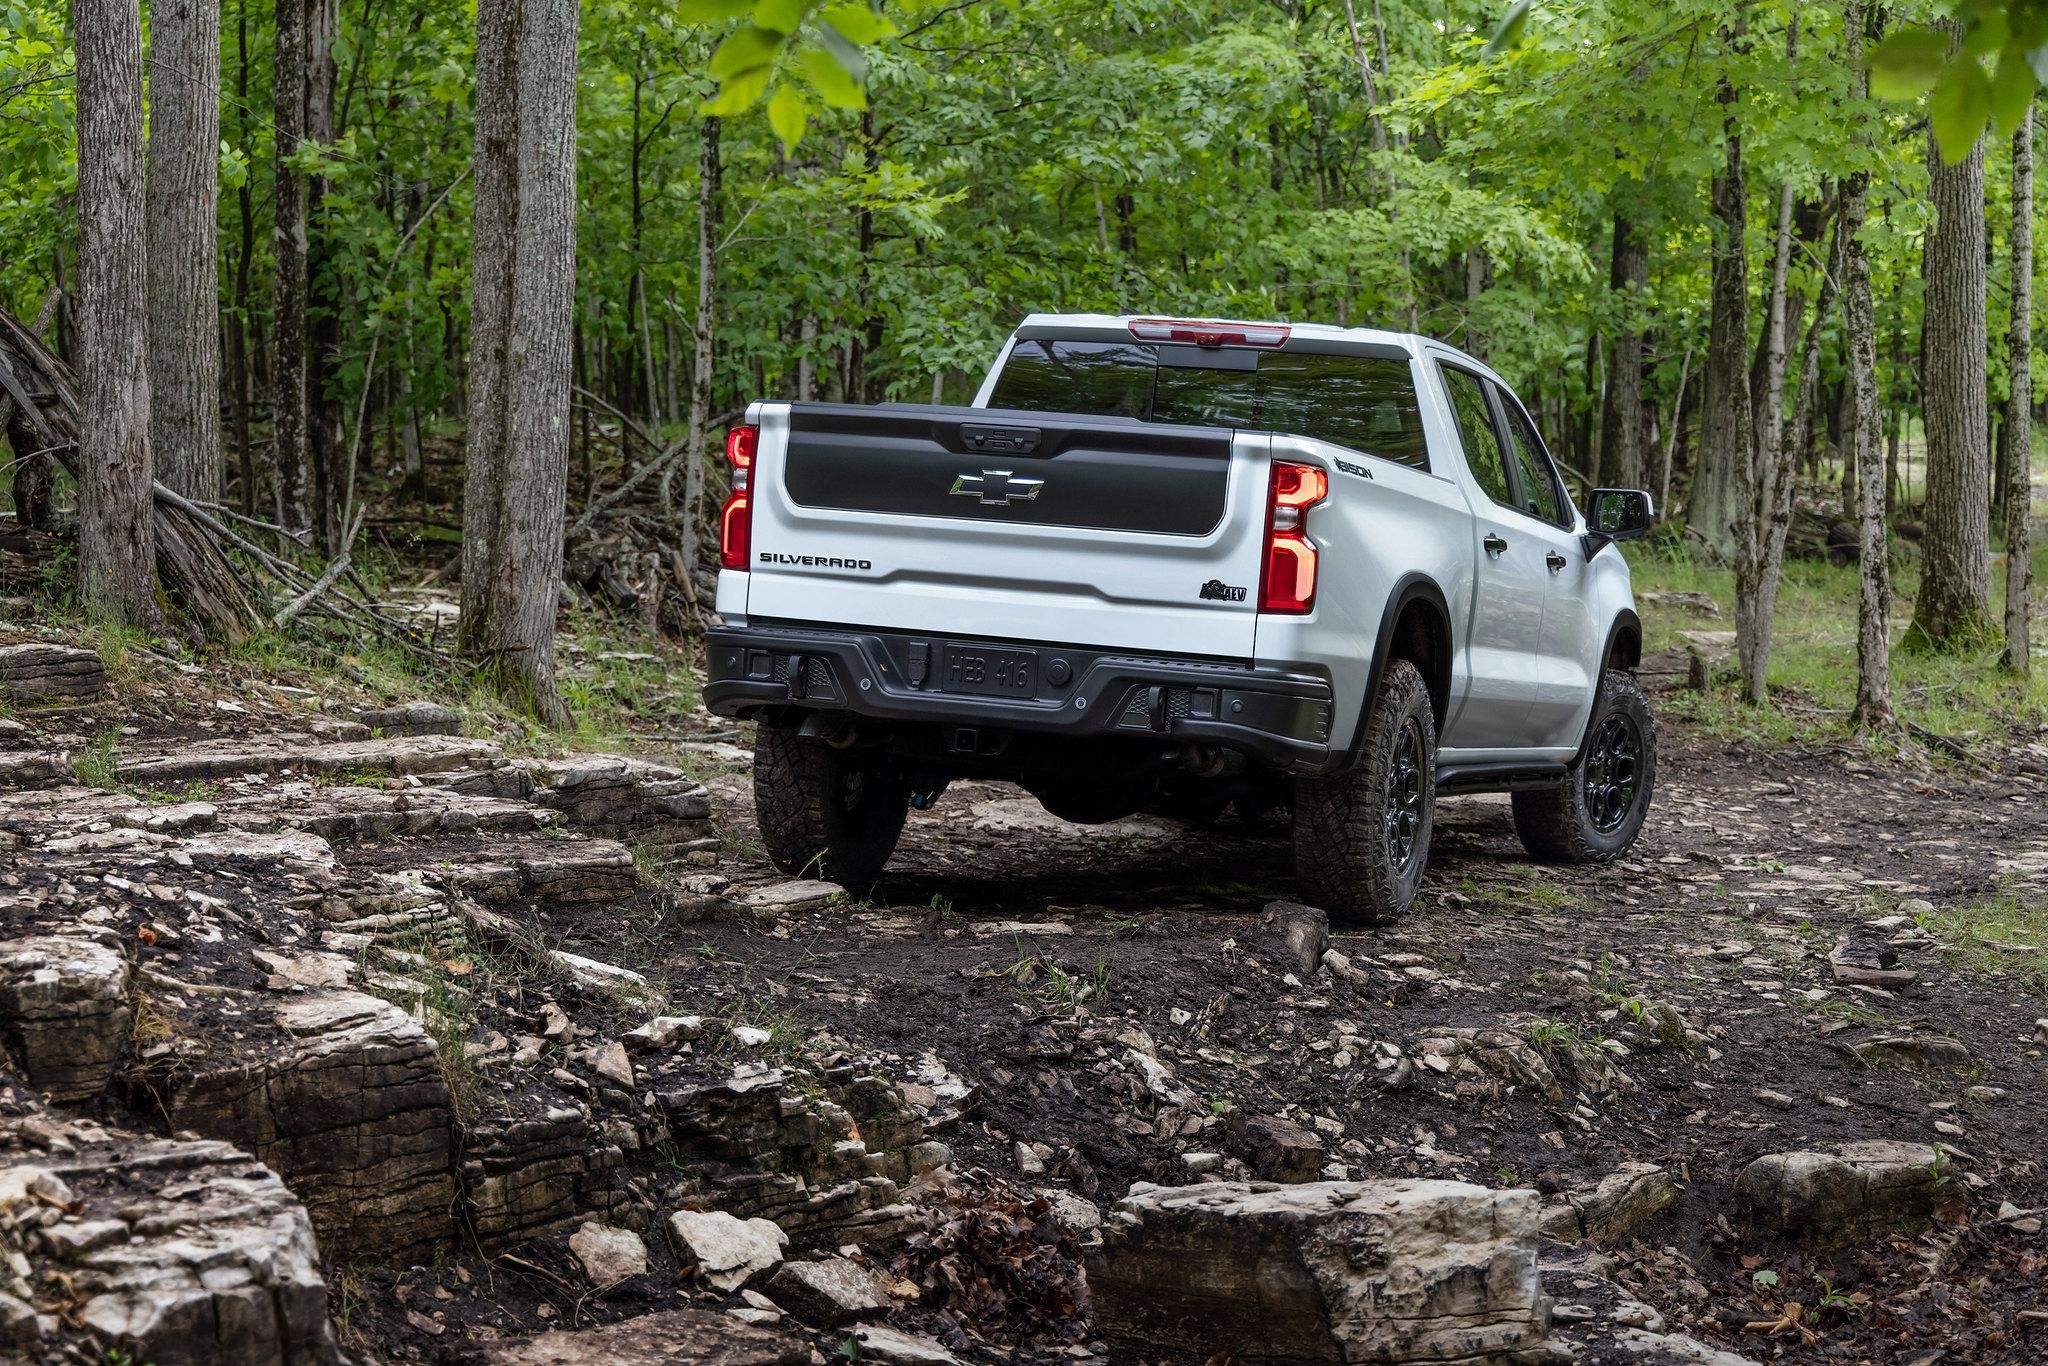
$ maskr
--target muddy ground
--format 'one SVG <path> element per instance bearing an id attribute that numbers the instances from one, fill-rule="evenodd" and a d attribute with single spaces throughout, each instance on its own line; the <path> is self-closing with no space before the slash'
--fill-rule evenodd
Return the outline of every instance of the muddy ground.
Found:
<path id="1" fill-rule="evenodd" d="M 1240 950 L 1262 933 L 1261 909 L 1292 894 L 1286 832 L 1225 823 L 1198 831 L 1148 817 L 1090 829 L 1052 821 L 1015 788 L 964 782 L 911 822 L 897 858 L 877 887 L 771 920 L 740 913 L 689 926 L 663 924 L 658 908 L 555 920 L 567 944 L 656 968 L 690 1009 L 772 1022 L 792 1035 L 843 1040 L 974 1087 L 971 1116 L 945 1135 L 956 1158 L 1026 1189 L 1069 1190 L 1106 1208 L 1135 1180 L 1182 1183 L 1235 1145 L 1233 1119 L 1280 1115 L 1316 1132 L 1331 1176 L 1438 1175 L 1558 1193 L 1585 1188 L 1625 1161 L 1660 1163 L 1677 1179 L 1677 1202 L 1611 1255 L 1617 1279 L 1682 1330 L 1765 1360 L 2034 1361 L 2048 1358 L 2039 1224 L 1997 1222 L 2000 1208 L 2048 1205 L 2048 1070 L 2039 1033 L 2048 963 L 2022 945 L 1986 950 L 1953 909 L 2015 894 L 2038 907 L 2048 875 L 2048 746 L 2022 735 L 1986 767 L 1917 767 L 1849 749 L 1751 748 L 1665 724 L 1652 820 L 1632 856 L 1607 869 L 1536 868 L 1524 859 L 1504 797 L 1445 800 L 1422 904 L 1397 929 L 1332 933 L 1332 947 L 1370 969 L 1347 979 L 1276 974 Z M 1732 1177 L 1757 1155 L 1871 1137 L 1944 1144 L 1948 1201 L 1928 1230 L 1825 1253 L 1755 1234 L 1729 1216 Z M 1563 1082 L 1550 1096 L 1525 1079 L 1453 1075 L 1385 1057 L 1452 1029 L 1520 1031 Z M 776 880 L 758 855 L 745 774 L 713 779 L 727 836 L 715 873 L 731 897 Z M 1850 941 L 1888 946 L 1918 979 L 1896 991 L 1837 983 L 1829 953 Z M 1200 1106 L 1164 1107 L 1125 1061 L 1129 1031 L 1141 1030 Z M 1777 1318 L 1786 1299 L 1820 1310 L 1813 1343 L 1743 1328 Z M 1901 1039 L 1861 1061 L 1852 1046 Z M 1179 1117 L 1165 1134 L 1151 1116 L 1163 1107 Z M 712 736 L 745 747 L 743 729 Z"/>

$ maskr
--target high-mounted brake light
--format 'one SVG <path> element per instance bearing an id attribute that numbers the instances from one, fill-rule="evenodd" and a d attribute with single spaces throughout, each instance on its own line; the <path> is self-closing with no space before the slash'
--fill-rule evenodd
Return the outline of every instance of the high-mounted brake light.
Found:
<path id="1" fill-rule="evenodd" d="M 1127 328 L 1136 340 L 1152 342 L 1179 342 L 1207 348 L 1234 345 L 1270 348 L 1281 346 L 1290 334 L 1290 327 L 1193 320 L 1148 319 L 1130 321 Z"/>
<path id="2" fill-rule="evenodd" d="M 731 492 L 722 509 L 720 523 L 720 550 L 722 567 L 728 569 L 746 569 L 749 563 L 751 534 L 751 506 L 750 493 L 751 469 L 758 446 L 759 428 L 754 425 L 742 425 L 729 430 L 726 437 L 726 455 L 732 467 Z"/>
<path id="3" fill-rule="evenodd" d="M 1276 461 L 1272 467 L 1269 488 L 1269 517 L 1261 579 L 1259 610 L 1266 613 L 1303 614 L 1313 611 L 1317 574 L 1317 550 L 1306 534 L 1309 509 L 1324 500 L 1328 492 L 1328 473 L 1318 466 Z"/>

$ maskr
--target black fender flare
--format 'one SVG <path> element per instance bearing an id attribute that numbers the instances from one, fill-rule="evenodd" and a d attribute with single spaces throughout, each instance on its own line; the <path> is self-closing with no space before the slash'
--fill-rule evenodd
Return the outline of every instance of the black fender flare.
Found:
<path id="1" fill-rule="evenodd" d="M 1633 648 L 1624 667 L 1632 671 L 1640 662 L 1642 631 L 1639 615 L 1631 608 L 1622 608 L 1610 625 L 1600 659 L 1593 700 L 1579 746 L 1568 766 L 1575 771 L 1583 760 L 1586 746 L 1591 736 L 1593 722 L 1598 713 L 1604 690 L 1606 674 L 1617 659 L 1617 649 L 1623 645 L 1625 638 L 1633 642 Z"/>
<path id="2" fill-rule="evenodd" d="M 1427 679 L 1437 713 L 1435 720 L 1439 733 L 1448 719 L 1449 689 L 1455 654 L 1454 628 L 1446 600 L 1440 587 L 1426 575 L 1415 571 L 1398 580 L 1389 594 L 1377 635 L 1358 718 L 1344 757 L 1343 768 L 1355 765 L 1392 646 L 1395 628 L 1406 610 L 1419 601 L 1427 604 L 1433 611 L 1441 631 L 1444 651 L 1440 697 L 1438 679 Z"/>

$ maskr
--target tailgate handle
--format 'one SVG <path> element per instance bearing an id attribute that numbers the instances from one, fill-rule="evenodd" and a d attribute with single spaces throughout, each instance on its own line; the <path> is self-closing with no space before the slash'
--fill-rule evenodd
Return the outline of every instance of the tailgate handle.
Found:
<path id="1" fill-rule="evenodd" d="M 981 453 L 1026 454 L 1034 452 L 1040 444 L 1041 432 L 1036 428 L 1016 426 L 990 426 L 966 425 L 961 428 L 962 439 L 970 450 Z"/>

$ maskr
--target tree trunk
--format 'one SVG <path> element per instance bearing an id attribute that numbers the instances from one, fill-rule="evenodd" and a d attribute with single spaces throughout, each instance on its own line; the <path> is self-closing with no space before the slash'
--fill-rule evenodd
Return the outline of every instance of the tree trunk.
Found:
<path id="1" fill-rule="evenodd" d="M 1737 646 L 1744 700 L 1760 705 L 1765 701 L 1771 621 L 1776 592 L 1775 571 L 1770 562 L 1771 526 L 1786 437 L 1783 408 L 1788 326 L 1788 285 L 1794 201 L 1791 185 L 1781 188 L 1766 324 L 1760 343 L 1763 364 L 1752 376 L 1752 442 L 1739 486 L 1735 589 Z"/>
<path id="2" fill-rule="evenodd" d="M 468 382 L 463 521 L 460 647 L 467 654 L 485 656 L 498 634 L 490 589 L 503 496 L 502 460 L 508 440 L 507 355 L 510 339 L 518 196 L 518 4 L 506 3 L 479 6 L 476 70 L 471 336 Z"/>
<path id="3" fill-rule="evenodd" d="M 276 270 L 271 346 L 273 459 L 276 467 L 276 511 L 280 523 L 296 532 L 311 526 L 308 487 L 309 449 L 307 390 L 307 187 L 305 177 L 290 164 L 305 137 L 306 19 L 304 0 L 278 0 L 275 11 L 273 124 L 275 129 L 274 253 Z"/>
<path id="4" fill-rule="evenodd" d="M 343 283 L 338 277 L 337 253 L 324 205 L 329 186 L 324 177 L 315 177 L 308 183 L 307 326 L 306 387 L 308 456 L 312 473 L 313 519 L 321 543 L 330 557 L 341 553 L 351 487 L 344 467 L 346 444 L 340 395 L 334 391 L 342 343 Z M 318 145 L 332 145 L 340 135 L 335 110 L 337 66 L 332 50 L 339 35 L 339 0 L 302 0 L 306 7 L 305 138 Z"/>
<path id="5" fill-rule="evenodd" d="M 1859 551 L 1860 579 L 1857 700 L 1853 719 L 1859 732 L 1891 729 L 1895 725 L 1891 697 L 1888 624 L 1892 596 L 1889 568 L 1887 470 L 1879 458 L 1881 415 L 1876 373 L 1876 343 L 1870 259 L 1862 237 L 1870 175 L 1859 170 L 1844 183 L 1839 232 L 1844 245 L 1844 325 L 1851 397 L 1850 441 L 1859 482 Z M 1862 0 L 1846 0 L 1844 25 L 1852 77 L 1851 98 L 1861 101 L 1868 90 L 1863 46 L 1867 36 Z"/>
<path id="6" fill-rule="evenodd" d="M 2031 359 L 2033 347 L 2031 321 L 2033 257 L 2033 116 L 2031 106 L 2014 135 L 2012 150 L 2013 165 L 2011 243 L 2011 280 L 2010 391 L 2008 414 L 2008 481 L 2005 489 L 2007 561 L 2004 664 L 2008 669 L 2025 677 L 2031 670 L 2030 622 L 2031 572 L 2031 437 L 2032 415 Z"/>
<path id="7" fill-rule="evenodd" d="M 703 120 L 699 173 L 697 296 L 693 341 L 693 358 L 688 426 L 686 436 L 682 561 L 691 573 L 696 569 L 708 422 L 710 423 L 716 342 L 717 250 L 721 223 L 721 126 L 718 117 Z"/>
<path id="8" fill-rule="evenodd" d="M 464 582 L 464 645 L 495 672 L 501 688 L 553 726 L 569 721 L 555 680 L 553 644 L 560 603 L 573 357 L 576 235 L 576 97 L 578 0 L 510 0 L 480 7 L 477 167 L 494 160 L 492 193 L 497 199 L 490 258 L 484 257 L 481 221 L 475 277 L 506 264 L 496 393 L 500 415 L 489 425 L 497 445 L 477 453 L 472 425 L 472 452 L 496 466 L 495 504 L 484 509 L 465 505 L 465 526 L 487 515 L 493 524 L 483 582 Z M 487 91 L 486 82 L 510 76 L 509 88 Z M 479 622 L 469 619 L 472 599 L 481 607 Z M 488 18 L 493 8 L 516 13 Z"/>
<path id="9" fill-rule="evenodd" d="M 109 621 L 150 629 L 161 627 L 151 517 L 153 474 L 149 437 L 150 399 L 147 351 L 141 23 L 138 0 L 73 0 L 77 98 L 81 413 L 79 440 L 79 588 L 86 610 Z"/>
<path id="10" fill-rule="evenodd" d="M 1749 308 L 1745 241 L 1746 195 L 1739 131 L 1731 116 L 1726 127 L 1726 166 L 1712 181 L 1713 245 L 1709 340 L 1703 381 L 1702 438 L 1688 506 L 1687 526 L 1720 554 L 1733 555 L 1736 545 L 1741 474 L 1748 466 L 1753 435 L 1747 369 Z M 1733 90 L 1723 85 L 1722 104 L 1733 105 Z"/>
<path id="11" fill-rule="evenodd" d="M 1762 489 L 1759 561 L 1751 623 L 1754 636 L 1745 667 L 1746 700 L 1756 704 L 1765 701 L 1775 605 L 1792 514 L 1800 451 L 1811 443 L 1814 410 L 1819 388 L 1819 369 L 1823 334 L 1834 305 L 1842 261 L 1843 243 L 1839 224 L 1828 269 L 1822 275 L 1814 316 L 1806 334 L 1790 423 L 1782 430 L 1779 448 L 1766 463 L 1767 482 Z"/>
<path id="12" fill-rule="evenodd" d="M 1981 137 L 1961 163 L 1945 165 L 1929 133 L 1930 200 L 1938 217 L 1925 246 L 1924 403 L 1927 455 L 1923 572 L 1907 642 L 1937 651 L 1981 646 L 1993 632 L 1989 612 L 1988 407 L 1984 177 L 1984 149 Z"/>
<path id="13" fill-rule="evenodd" d="M 147 186 L 151 443 L 159 479 L 175 491 L 195 500 L 218 501 L 222 485 L 219 318 L 216 249 L 219 156 L 220 0 L 157 0 L 151 9 L 150 110 Z"/>
<path id="14" fill-rule="evenodd" d="M 1629 219 L 1615 215 L 1610 286 L 1615 293 L 1627 296 L 1627 312 L 1617 327 L 1609 358 L 1598 480 L 1609 487 L 1639 488 L 1644 481 L 1642 380 L 1644 341 L 1638 314 L 1648 287 L 1648 244 Z"/>
<path id="15" fill-rule="evenodd" d="M 250 433 L 253 353 L 250 346 L 251 278 L 255 241 L 255 218 L 250 177 L 245 174 L 237 191 L 237 207 L 240 230 L 234 277 L 234 303 L 228 322 L 228 367 L 233 388 L 235 440 L 238 458 L 240 506 L 244 516 L 255 516 L 257 487 L 253 445 Z M 250 139 L 248 99 L 250 68 L 248 52 L 248 0 L 239 0 L 237 11 L 237 111 L 242 143 L 247 146 Z"/>

